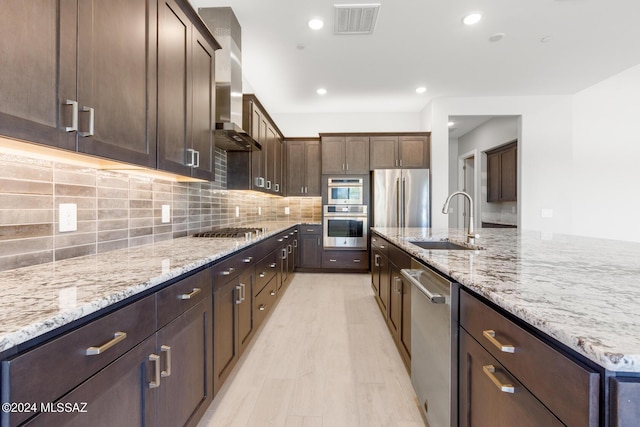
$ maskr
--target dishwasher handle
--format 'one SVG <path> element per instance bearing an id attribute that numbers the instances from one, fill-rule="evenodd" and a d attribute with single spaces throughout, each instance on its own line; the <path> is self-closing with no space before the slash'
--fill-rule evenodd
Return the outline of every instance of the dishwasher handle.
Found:
<path id="1" fill-rule="evenodd" d="M 406 278 L 419 290 L 428 298 L 431 303 L 438 304 L 446 304 L 446 296 L 438 293 L 434 293 L 427 289 L 424 284 L 420 282 L 419 277 L 422 273 L 422 270 L 416 269 L 402 269 L 401 274 Z"/>

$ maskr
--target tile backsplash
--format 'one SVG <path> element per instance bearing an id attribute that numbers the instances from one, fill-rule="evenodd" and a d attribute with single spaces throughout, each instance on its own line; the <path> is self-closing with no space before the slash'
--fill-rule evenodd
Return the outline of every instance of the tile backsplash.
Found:
<path id="1" fill-rule="evenodd" d="M 74 257 L 141 245 L 186 236 L 195 232 L 217 227 L 249 225 L 258 222 L 281 220 L 308 221 L 320 222 L 321 218 L 321 197 L 275 197 L 255 192 L 226 190 L 226 156 L 224 152 L 216 150 L 216 181 L 203 183 L 178 182 L 138 175 L 132 173 L 102 170 L 51 160 L 43 160 L 26 155 L 11 154 L 0 151 L 0 271 Z M 58 206 L 62 203 L 73 203 L 77 205 L 77 231 L 59 233 Z M 162 223 L 162 205 L 170 205 L 170 223 Z M 285 207 L 291 212 L 285 216 Z"/>

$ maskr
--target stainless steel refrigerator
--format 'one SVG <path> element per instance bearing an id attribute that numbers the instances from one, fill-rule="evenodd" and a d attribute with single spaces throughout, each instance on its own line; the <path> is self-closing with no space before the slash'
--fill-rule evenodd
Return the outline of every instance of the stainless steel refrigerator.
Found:
<path id="1" fill-rule="evenodd" d="M 373 171 L 372 195 L 373 215 L 373 227 L 430 227 L 429 169 L 384 169 Z"/>

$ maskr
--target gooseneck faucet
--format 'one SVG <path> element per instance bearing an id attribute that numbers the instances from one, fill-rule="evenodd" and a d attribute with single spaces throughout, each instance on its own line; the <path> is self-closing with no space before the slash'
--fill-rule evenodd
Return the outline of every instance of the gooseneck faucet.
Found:
<path id="1" fill-rule="evenodd" d="M 473 207 L 473 202 L 471 196 L 467 193 L 463 191 L 456 191 L 448 196 L 442 209 L 442 214 L 448 214 L 449 206 L 450 202 L 453 197 L 457 195 L 461 195 L 465 197 L 469 200 L 469 219 L 467 231 L 467 242 L 471 244 L 475 243 L 474 239 L 480 237 L 479 234 L 475 234 L 474 228 Z"/>

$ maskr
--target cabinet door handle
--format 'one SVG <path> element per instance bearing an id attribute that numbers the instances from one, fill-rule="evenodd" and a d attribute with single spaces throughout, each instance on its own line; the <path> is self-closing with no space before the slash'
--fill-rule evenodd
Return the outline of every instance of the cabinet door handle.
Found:
<path id="1" fill-rule="evenodd" d="M 235 302 L 236 305 L 238 305 L 242 303 L 242 296 L 241 289 L 242 289 L 240 285 L 236 285 L 235 287 L 238 292 L 238 297 Z"/>
<path id="2" fill-rule="evenodd" d="M 271 292 L 270 290 L 270 295 L 272 296 L 276 296 L 276 291 L 272 290 Z"/>
<path id="3" fill-rule="evenodd" d="M 275 192 L 279 192 L 280 185 L 277 183 L 275 184 L 274 185 L 274 190 Z"/>
<path id="4" fill-rule="evenodd" d="M 246 284 L 242 283 L 241 282 L 242 294 L 242 301 L 245 301 L 246 299 Z"/>
<path id="5" fill-rule="evenodd" d="M 298 247 L 298 242 L 299 241 L 295 240 L 293 242 L 293 247 L 296 248 Z"/>
<path id="6" fill-rule="evenodd" d="M 262 278 L 264 278 L 266 276 L 265 272 L 261 272 L 260 274 L 259 272 L 259 277 Z"/>
<path id="7" fill-rule="evenodd" d="M 261 188 L 265 187 L 265 181 L 264 177 L 257 177 L 255 183 L 256 187 Z"/>
<path id="8" fill-rule="evenodd" d="M 394 291 L 399 294 L 401 292 L 398 285 L 401 283 L 401 278 L 397 276 L 395 276 L 394 279 Z"/>
<path id="9" fill-rule="evenodd" d="M 199 288 L 194 288 L 190 293 L 186 294 L 182 294 L 178 295 L 178 299 L 183 300 L 189 300 L 193 298 L 193 297 L 201 292 L 201 289 Z"/>
<path id="10" fill-rule="evenodd" d="M 380 255 L 376 254 L 374 256 L 374 265 L 377 267 L 381 266 L 380 265 Z"/>
<path id="11" fill-rule="evenodd" d="M 284 239 L 282 238 L 276 240 L 279 242 L 283 242 Z"/>
<path id="12" fill-rule="evenodd" d="M 122 341 L 128 336 L 125 332 L 118 331 L 114 333 L 114 338 L 98 347 L 90 347 L 86 349 L 85 354 L 88 356 L 101 354 Z"/>
<path id="13" fill-rule="evenodd" d="M 314 233 L 315 231 L 315 229 L 306 229 L 306 232 Z"/>
<path id="14" fill-rule="evenodd" d="M 71 105 L 72 107 L 72 123 L 70 127 L 66 127 L 64 128 L 66 132 L 69 132 L 78 131 L 78 102 L 76 101 L 67 99 L 65 102 L 65 105 Z"/>
<path id="15" fill-rule="evenodd" d="M 301 187 L 301 193 L 304 193 L 304 187 Z"/>
<path id="16" fill-rule="evenodd" d="M 277 264 L 276 263 L 272 263 L 268 266 L 271 268 L 275 268 Z"/>
<path id="17" fill-rule="evenodd" d="M 83 106 L 82 109 L 83 112 L 89 112 L 89 130 L 86 132 L 80 132 L 81 137 L 86 137 L 93 136 L 94 134 L 95 115 L 95 111 L 94 108 Z"/>
<path id="18" fill-rule="evenodd" d="M 362 261 L 359 259 L 353 259 L 353 262 L 355 263 L 359 263 Z"/>
<path id="19" fill-rule="evenodd" d="M 222 275 L 226 276 L 230 275 L 234 270 L 235 272 L 235 268 L 231 267 L 229 269 L 222 272 Z"/>
<path id="20" fill-rule="evenodd" d="M 317 240 L 317 245 L 320 246 L 320 237 L 318 237 Z"/>
<path id="21" fill-rule="evenodd" d="M 281 259 L 283 260 L 287 259 L 287 249 L 285 248 L 284 247 L 281 251 Z"/>
<path id="22" fill-rule="evenodd" d="M 503 392 L 513 394 L 514 392 L 514 386 L 508 383 L 506 384 L 501 383 L 499 379 L 495 375 L 495 367 L 492 365 L 484 365 L 483 368 L 484 373 L 488 376 L 493 383 Z"/>
<path id="23" fill-rule="evenodd" d="M 244 258 L 243 261 L 245 263 L 251 263 L 253 259 L 253 257 L 246 257 L 248 258 Z"/>
<path id="24" fill-rule="evenodd" d="M 190 162 L 188 162 L 186 166 L 192 167 L 196 168 L 199 167 L 199 152 L 193 149 L 189 148 L 188 147 L 187 152 L 191 155 L 191 159 Z"/>
<path id="25" fill-rule="evenodd" d="M 483 330 L 483 336 L 496 347 L 501 351 L 507 353 L 515 353 L 515 348 L 513 345 L 500 343 L 495 337 L 495 330 Z"/>
<path id="26" fill-rule="evenodd" d="M 288 252 L 290 255 L 293 251 L 293 245 L 287 245 Z"/>
<path id="27" fill-rule="evenodd" d="M 165 353 L 166 354 L 165 369 L 161 371 L 161 377 L 167 377 L 171 375 L 171 359 L 172 361 L 171 352 L 171 347 L 166 345 L 162 345 L 161 348 L 161 353 Z"/>
<path id="28" fill-rule="evenodd" d="M 150 354 L 148 360 L 149 358 L 149 361 L 153 362 L 155 366 L 155 371 L 154 380 L 149 382 L 149 388 L 156 388 L 160 386 L 161 375 L 160 362 L 160 356 L 159 356 L 155 354 Z"/>
<path id="29" fill-rule="evenodd" d="M 269 190 L 271 189 L 271 181 L 267 180 L 266 183 L 265 188 Z"/>
<path id="30" fill-rule="evenodd" d="M 349 166 L 347 162 L 346 167 L 347 172 L 349 170 Z"/>
<path id="31" fill-rule="evenodd" d="M 267 306 L 265 304 L 261 304 L 258 308 L 259 311 L 265 311 Z"/>
<path id="32" fill-rule="evenodd" d="M 337 260 L 335 259 L 329 259 L 330 262 L 337 262 Z"/>

